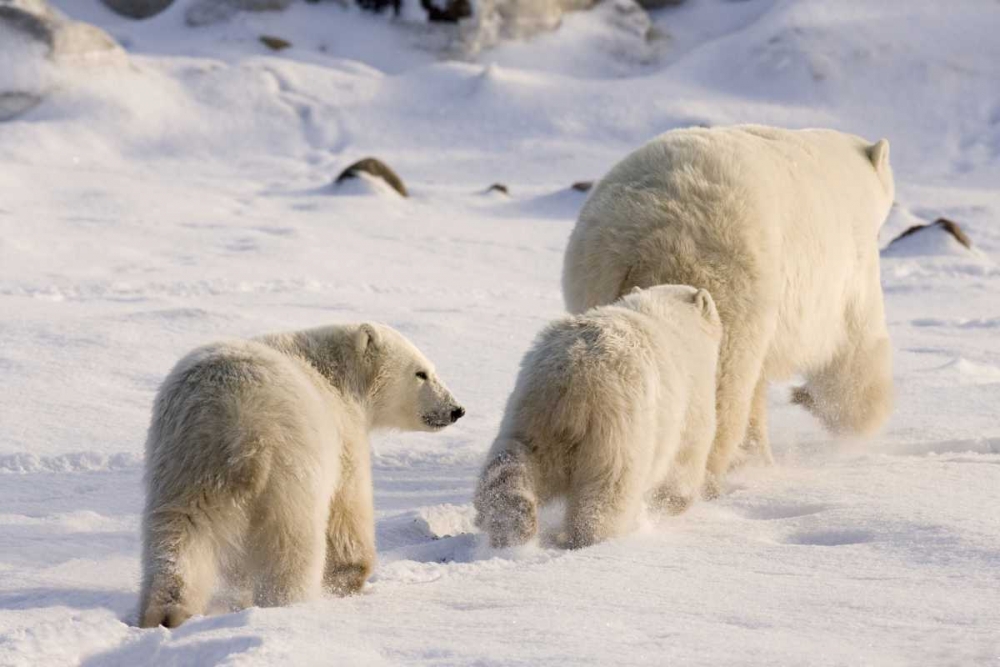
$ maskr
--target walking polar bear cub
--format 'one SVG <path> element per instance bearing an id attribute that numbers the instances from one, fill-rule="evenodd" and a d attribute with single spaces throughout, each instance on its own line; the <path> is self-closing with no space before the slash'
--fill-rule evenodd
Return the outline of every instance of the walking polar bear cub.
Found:
<path id="1" fill-rule="evenodd" d="M 437 431 L 465 414 L 422 354 L 399 333 L 384 325 L 364 324 L 329 327 L 202 347 L 182 359 L 167 377 L 156 399 L 146 447 L 147 500 L 143 522 L 143 579 L 139 613 L 141 627 L 176 626 L 192 615 L 203 613 L 212 593 L 217 571 L 261 606 L 283 605 L 310 597 L 322 589 L 343 595 L 361 589 L 374 564 L 375 544 L 368 434 L 374 428 Z"/>
<path id="2" fill-rule="evenodd" d="M 475 497 L 478 523 L 496 548 L 524 543 L 537 532 L 537 507 L 558 496 L 568 497 L 567 524 L 570 546 L 582 547 L 627 531 L 635 521 L 644 499 L 667 511 L 681 512 L 700 492 L 715 428 L 715 384 L 721 324 L 710 293 L 687 286 L 665 285 L 632 292 L 614 304 L 558 320 L 542 332 L 522 362 L 516 387 L 508 403 L 500 432 L 490 452 Z"/>
<path id="3" fill-rule="evenodd" d="M 802 373 L 806 383 L 792 395 L 834 431 L 864 434 L 879 428 L 890 414 L 892 399 L 891 355 L 880 284 L 877 236 L 894 199 L 894 183 L 885 139 L 873 144 L 859 137 L 830 130 L 793 131 L 758 126 L 678 130 L 665 133 L 625 158 L 598 184 L 584 206 L 566 249 L 562 291 L 571 313 L 611 302 L 635 286 L 682 283 L 708 289 L 715 299 L 723 325 L 717 392 L 717 430 L 708 465 L 711 480 L 719 481 L 734 462 L 740 444 L 770 460 L 766 421 L 767 382 Z"/>

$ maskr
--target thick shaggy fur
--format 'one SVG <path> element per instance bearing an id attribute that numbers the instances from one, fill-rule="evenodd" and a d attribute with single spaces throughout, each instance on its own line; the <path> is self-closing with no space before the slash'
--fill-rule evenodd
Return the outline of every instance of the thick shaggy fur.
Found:
<path id="1" fill-rule="evenodd" d="M 681 512 L 700 491 L 715 427 L 715 377 L 721 326 L 712 298 L 706 291 L 684 286 L 661 286 L 628 295 L 616 303 L 556 321 L 543 331 L 525 357 L 498 436 L 488 456 L 475 498 L 479 524 L 497 548 L 524 543 L 537 533 L 537 506 L 562 495 L 568 498 L 567 527 L 571 546 L 582 547 L 624 532 L 633 526 L 644 499 L 668 511 Z"/>
<path id="2" fill-rule="evenodd" d="M 741 442 L 770 462 L 766 420 L 767 382 L 803 374 L 807 383 L 794 396 L 834 431 L 867 435 L 884 424 L 892 405 L 891 355 L 880 284 L 877 236 L 894 198 L 894 184 L 885 139 L 873 144 L 859 137 L 829 130 L 791 131 L 755 125 L 725 128 L 676 130 L 663 134 L 624 159 L 596 187 L 582 211 L 566 250 L 562 288 L 568 309 L 573 313 L 613 301 L 633 287 L 682 282 L 709 290 L 716 301 L 724 328 L 717 389 L 718 427 L 709 462 L 711 478 L 720 479 L 733 463 Z"/>
<path id="3" fill-rule="evenodd" d="M 141 627 L 174 626 L 205 610 L 219 572 L 243 593 L 244 601 L 263 606 L 283 605 L 315 596 L 322 588 L 341 595 L 361 589 L 374 564 L 375 546 L 368 434 L 373 429 L 437 430 L 463 414 L 431 365 L 401 334 L 383 325 L 365 324 L 332 327 L 205 346 L 184 357 L 165 380 L 156 399 L 146 447 L 147 498 L 143 524 L 143 578 L 139 614 Z"/>

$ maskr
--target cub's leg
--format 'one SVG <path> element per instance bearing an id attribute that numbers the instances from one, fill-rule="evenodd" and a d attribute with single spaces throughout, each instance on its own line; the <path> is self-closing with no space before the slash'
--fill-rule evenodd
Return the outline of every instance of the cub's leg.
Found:
<path id="1" fill-rule="evenodd" d="M 674 461 L 665 481 L 651 493 L 651 504 L 654 509 L 675 515 L 685 512 L 698 496 L 704 485 L 706 474 L 706 463 L 713 443 L 715 428 L 714 402 L 709 397 L 705 397 L 705 407 L 701 409 L 692 409 L 689 414 L 687 426 L 681 438 L 681 444 Z"/>
<path id="2" fill-rule="evenodd" d="M 259 499 L 253 518 L 247 546 L 248 560 L 252 570 L 254 604 L 261 607 L 281 606 L 305 600 L 318 595 L 323 574 L 329 504 L 312 480 L 288 479 L 286 484 L 273 483 Z"/>
<path id="3" fill-rule="evenodd" d="M 576 450 L 569 482 L 567 522 L 571 548 L 582 548 L 624 533 L 634 527 L 641 508 L 643 492 L 641 488 L 641 466 L 632 457 L 632 451 L 651 451 L 651 447 L 645 447 L 638 441 L 642 436 L 627 428 L 608 428 L 602 435 L 593 429 Z"/>
<path id="4" fill-rule="evenodd" d="M 491 546 L 500 548 L 524 544 L 538 533 L 538 499 L 535 490 L 532 467 L 529 454 L 521 443 L 512 439 L 506 443 L 506 447 L 488 463 L 480 478 L 474 501 L 477 512 L 477 525 L 489 535 Z"/>
<path id="5" fill-rule="evenodd" d="M 325 533 L 326 551 L 323 584 L 326 591 L 336 595 L 347 595 L 360 591 L 374 568 L 376 557 L 371 471 L 367 457 L 356 466 L 345 471 L 346 478 L 341 488 L 330 503 L 330 511 Z"/>
<path id="6" fill-rule="evenodd" d="M 143 528 L 144 573 L 140 602 L 139 621 L 140 627 L 147 628 L 161 625 L 171 628 L 178 626 L 192 616 L 204 613 L 214 588 L 217 564 L 211 523 L 208 517 L 195 506 L 180 509 L 158 508 L 147 511 Z"/>

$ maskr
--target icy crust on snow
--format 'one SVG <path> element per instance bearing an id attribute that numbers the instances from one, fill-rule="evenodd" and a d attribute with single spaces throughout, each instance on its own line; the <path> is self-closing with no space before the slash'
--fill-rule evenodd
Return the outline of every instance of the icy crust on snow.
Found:
<path id="1" fill-rule="evenodd" d="M 236 15 L 227 23 L 192 29 L 184 25 L 185 0 L 144 22 L 119 18 L 100 3 L 54 2 L 74 19 L 98 25 L 128 49 L 129 66 L 76 70 L 0 131 L 0 665 L 448 665 L 991 664 L 1000 653 L 999 557 L 1000 405 L 1000 226 L 1000 105 L 994 84 L 1000 77 L 1000 7 L 977 2 L 689 1 L 650 15 L 652 38 L 631 42 L 598 11 L 568 14 L 556 30 L 480 52 L 472 61 L 443 62 L 433 33 L 328 3 L 293 3 L 286 11 Z M 946 217 L 963 225 L 977 253 L 937 244 L 880 260 L 895 358 L 897 409 L 884 434 L 869 442 L 835 441 L 788 401 L 788 385 L 771 388 L 770 431 L 778 465 L 738 472 L 727 495 L 676 518 L 649 517 L 633 535 L 584 550 L 564 551 L 553 529 L 521 550 L 491 551 L 476 534 L 470 500 L 483 456 L 495 434 L 522 355 L 539 329 L 563 311 L 559 282 L 565 239 L 586 196 L 569 185 L 599 177 L 628 151 L 671 127 L 736 122 L 832 127 L 891 141 L 898 202 L 879 237 L 882 247 L 910 226 Z M 229 610 L 221 596 L 209 615 L 173 631 L 136 629 L 143 442 L 157 385 L 182 354 L 207 341 L 360 320 L 380 320 L 400 329 L 427 354 L 469 413 L 442 434 L 380 434 L 372 444 L 380 564 L 363 595 L 274 609 Z M 403 178 L 411 195 L 407 200 L 362 179 L 341 190 L 331 183 L 344 168 L 367 155 L 381 158 Z M 289 39 L 293 46 L 275 55 L 258 41 L 262 33 Z M 45 75 L 0 68 L 0 75 L 22 87 Z M 483 194 L 492 182 L 508 185 L 509 195 Z"/>

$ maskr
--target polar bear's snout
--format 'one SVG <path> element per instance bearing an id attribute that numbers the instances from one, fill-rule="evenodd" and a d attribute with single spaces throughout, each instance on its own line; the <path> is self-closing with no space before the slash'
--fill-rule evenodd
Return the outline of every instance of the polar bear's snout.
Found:
<path id="1" fill-rule="evenodd" d="M 465 413 L 465 408 L 461 406 L 445 384 L 432 371 L 424 374 L 429 378 L 422 381 L 419 389 L 418 410 L 423 425 L 431 430 L 441 429 L 457 422 Z"/>
<path id="2" fill-rule="evenodd" d="M 421 417 L 425 424 L 433 429 L 438 429 L 443 428 L 458 421 L 466 412 L 464 408 L 456 403 L 454 400 L 450 400 L 443 408 L 425 414 Z"/>

